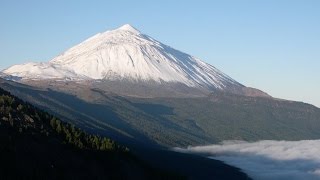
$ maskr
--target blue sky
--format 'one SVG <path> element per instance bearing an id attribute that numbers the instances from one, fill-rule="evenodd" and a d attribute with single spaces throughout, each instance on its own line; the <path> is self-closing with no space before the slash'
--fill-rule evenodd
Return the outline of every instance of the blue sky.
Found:
<path id="1" fill-rule="evenodd" d="M 47 61 L 76 44 L 97 33 L 116 28 L 124 24 L 128 23 L 145 33 L 166 44 L 195 56 L 213 65 L 245 85 L 258 88 L 276 97 L 307 102 L 320 107 L 320 1 L 314 0 L 272 0 L 264 1 L 244 0 L 206 1 L 202 0 L 186 1 L 138 1 L 121 0 L 113 1 L 63 1 L 59 0 L 51 1 L 28 1 L 0 0 L 0 20 L 1 24 L 0 33 L 0 70 L 11 65 L 31 61 Z"/>

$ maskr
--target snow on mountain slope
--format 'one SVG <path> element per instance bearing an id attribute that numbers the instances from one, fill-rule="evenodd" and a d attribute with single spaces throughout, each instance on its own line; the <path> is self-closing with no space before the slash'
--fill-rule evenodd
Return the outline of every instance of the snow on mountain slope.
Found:
<path id="1" fill-rule="evenodd" d="M 64 78 L 70 79 L 77 78 L 82 77 L 75 73 L 71 70 L 65 68 L 57 64 L 47 63 L 39 63 L 29 62 L 31 63 L 27 63 L 19 65 L 15 65 L 3 71 L 4 73 L 5 74 L 17 77 L 25 78 L 38 79 L 66 79 Z M 86 77 L 82 76 L 84 78 Z"/>
<path id="2" fill-rule="evenodd" d="M 47 63 L 30 63 L 13 66 L 3 71 L 3 73 L 25 79 L 80 79 L 87 78 L 96 79 L 119 80 L 125 79 L 135 81 L 146 81 L 182 83 L 192 87 L 207 87 L 220 89 L 224 89 L 228 87 L 237 88 L 243 86 L 214 67 L 194 57 L 163 44 L 140 32 L 131 26 L 127 24 L 115 30 L 100 33 L 71 48 Z"/>

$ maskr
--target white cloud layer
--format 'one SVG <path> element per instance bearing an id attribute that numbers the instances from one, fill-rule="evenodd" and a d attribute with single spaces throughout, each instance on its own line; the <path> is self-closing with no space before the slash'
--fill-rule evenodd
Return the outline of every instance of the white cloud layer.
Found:
<path id="1" fill-rule="evenodd" d="M 273 141 L 270 140 L 266 141 L 261 141 L 252 143 L 236 141 L 226 141 L 219 145 L 215 145 L 191 147 L 184 149 L 176 148 L 175 150 L 182 152 L 204 154 L 211 158 L 223 161 L 226 163 L 241 169 L 251 177 L 257 180 L 268 180 L 272 179 L 283 180 L 320 180 L 320 140 L 287 141 Z"/>

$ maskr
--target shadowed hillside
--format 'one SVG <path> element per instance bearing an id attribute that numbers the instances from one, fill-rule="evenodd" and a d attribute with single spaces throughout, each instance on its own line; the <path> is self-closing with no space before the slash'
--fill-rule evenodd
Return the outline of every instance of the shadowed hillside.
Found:
<path id="1" fill-rule="evenodd" d="M 142 144 L 156 146 L 174 147 L 178 146 L 183 147 L 190 145 L 200 145 L 216 143 L 226 140 L 241 140 L 252 141 L 269 139 L 280 140 L 318 139 L 320 135 L 320 109 L 305 103 L 261 97 L 251 97 L 219 92 L 214 92 L 202 97 L 158 97 L 148 98 L 121 96 L 105 90 L 94 88 L 84 84 L 68 82 L 38 83 L 31 86 L 8 81 L 3 81 L 1 85 L 3 88 L 33 104 L 90 132 L 105 135 L 126 144 Z"/>
<path id="2" fill-rule="evenodd" d="M 210 179 L 214 178 L 221 179 L 249 179 L 245 174 L 239 171 L 239 169 L 226 165 L 219 161 L 211 160 L 193 155 L 183 154 L 166 150 L 145 148 L 142 146 L 134 146 L 131 151 L 128 147 L 120 145 L 109 138 L 91 134 L 85 132 L 71 124 L 63 122 L 48 113 L 38 109 L 32 105 L 23 101 L 0 88 L 0 169 L 0 179 L 96 179 Z"/>
<path id="3" fill-rule="evenodd" d="M 79 129 L 72 125 L 63 122 L 51 115 L 34 107 L 30 104 L 24 102 L 0 88 L 0 160 L 0 179 L 155 179 L 182 179 L 184 177 L 169 173 L 152 168 L 138 159 L 130 152 L 128 148 L 120 145 L 108 138 L 89 134 Z"/>

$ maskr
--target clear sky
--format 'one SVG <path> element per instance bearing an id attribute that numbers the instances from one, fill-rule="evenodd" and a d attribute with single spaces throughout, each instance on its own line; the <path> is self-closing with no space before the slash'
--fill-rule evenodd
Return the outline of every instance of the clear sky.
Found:
<path id="1" fill-rule="evenodd" d="M 44 0 L 34 1 L 0 0 L 0 69 L 16 64 L 32 61 L 47 61 L 76 44 L 97 33 L 116 28 L 124 24 L 129 23 L 141 31 L 166 44 L 195 56 L 213 65 L 244 85 L 258 88 L 275 97 L 307 102 L 320 107 L 320 0 L 314 0 L 226 0 L 221 1 L 206 0 L 181 1 L 167 0 L 158 1 L 120 0 L 112 1 L 56 0 L 52 1 Z"/>

